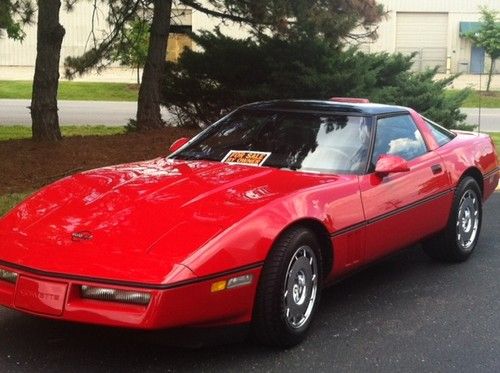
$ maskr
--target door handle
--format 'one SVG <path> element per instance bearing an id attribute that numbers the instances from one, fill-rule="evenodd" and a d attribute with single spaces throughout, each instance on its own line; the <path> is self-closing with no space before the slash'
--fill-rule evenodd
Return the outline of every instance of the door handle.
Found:
<path id="1" fill-rule="evenodd" d="M 438 174 L 442 172 L 443 170 L 441 165 L 439 164 L 434 164 L 436 165 L 432 165 L 431 168 L 433 174 Z"/>

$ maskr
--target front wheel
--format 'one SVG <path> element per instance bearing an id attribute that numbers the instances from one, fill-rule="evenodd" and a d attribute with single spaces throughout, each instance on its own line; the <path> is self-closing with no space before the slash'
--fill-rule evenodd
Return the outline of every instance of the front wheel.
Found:
<path id="1" fill-rule="evenodd" d="M 436 236 L 429 239 L 423 243 L 424 251 L 431 257 L 438 260 L 457 262 L 465 261 L 472 253 L 477 243 L 481 227 L 482 217 L 482 200 L 480 188 L 475 180 L 471 177 L 465 177 L 459 184 L 456 191 L 451 213 L 447 227 Z"/>
<path id="2" fill-rule="evenodd" d="M 314 234 L 308 229 L 301 227 L 295 227 L 284 233 L 275 244 L 266 261 L 263 268 L 255 302 L 253 325 L 254 334 L 261 343 L 282 347 L 290 347 L 301 342 L 305 337 L 318 303 L 321 289 L 322 270 L 321 265 L 322 260 L 320 247 Z"/>

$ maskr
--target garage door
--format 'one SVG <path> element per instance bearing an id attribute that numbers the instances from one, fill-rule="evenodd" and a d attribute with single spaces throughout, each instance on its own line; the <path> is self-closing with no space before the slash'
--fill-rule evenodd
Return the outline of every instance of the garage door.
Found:
<path id="1" fill-rule="evenodd" d="M 406 13 L 398 12 L 396 16 L 397 23 L 396 36 L 396 51 L 400 52 L 404 54 L 417 53 L 415 58 L 414 69 L 420 71 L 426 68 L 432 68 L 439 65 L 439 72 L 445 72 L 447 55 L 448 13 Z"/>

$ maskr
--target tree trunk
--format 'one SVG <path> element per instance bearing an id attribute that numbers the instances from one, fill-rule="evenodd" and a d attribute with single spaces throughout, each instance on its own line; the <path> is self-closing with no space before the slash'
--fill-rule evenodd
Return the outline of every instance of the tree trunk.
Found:
<path id="1" fill-rule="evenodd" d="M 32 128 L 32 135 L 34 140 L 56 141 L 61 139 L 61 134 L 59 126 L 58 110 L 57 105 L 57 97 L 59 74 L 59 64 L 62 41 L 65 34 L 65 30 L 59 22 L 59 12 L 61 4 L 61 0 L 38 0 L 37 49 L 37 53 L 33 85 L 31 106 Z"/>
<path id="2" fill-rule="evenodd" d="M 490 67 L 486 91 L 489 92 L 490 90 L 490 88 L 492 77 L 494 70 L 495 63 L 495 59 L 492 58 L 491 61 L 491 65 Z"/>
<path id="3" fill-rule="evenodd" d="M 166 55 L 167 42 L 169 35 L 172 0 L 154 0 L 154 11 L 150 34 L 150 38 L 148 52 L 144 68 L 139 92 L 137 116 L 137 130 L 144 131 L 164 127 L 165 124 L 161 117 L 160 104 L 160 98 L 161 82 L 163 78 Z"/>

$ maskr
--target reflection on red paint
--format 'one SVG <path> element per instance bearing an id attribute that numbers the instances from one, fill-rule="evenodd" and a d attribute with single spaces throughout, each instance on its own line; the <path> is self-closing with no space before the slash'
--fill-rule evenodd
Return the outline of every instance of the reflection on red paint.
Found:
<path id="1" fill-rule="evenodd" d="M 66 296 L 67 284 L 37 280 L 22 276 L 18 281 L 16 290 L 14 303 L 16 308 L 22 309 L 31 312 L 55 316 L 59 316 L 62 314 Z"/>

